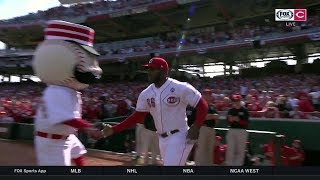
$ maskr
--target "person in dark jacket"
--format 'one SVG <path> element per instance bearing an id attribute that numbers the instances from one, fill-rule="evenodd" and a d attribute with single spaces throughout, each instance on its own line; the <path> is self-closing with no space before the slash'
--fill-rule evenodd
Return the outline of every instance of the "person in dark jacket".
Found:
<path id="1" fill-rule="evenodd" d="M 229 125 L 229 130 L 226 136 L 227 145 L 226 164 L 228 166 L 241 166 L 244 164 L 246 148 L 246 143 L 248 138 L 248 134 L 247 129 L 249 122 L 249 115 L 248 111 L 241 103 L 241 99 L 242 99 L 240 95 L 233 95 L 232 98 L 233 103 L 233 107 L 228 111 L 227 117 L 227 121 Z"/>

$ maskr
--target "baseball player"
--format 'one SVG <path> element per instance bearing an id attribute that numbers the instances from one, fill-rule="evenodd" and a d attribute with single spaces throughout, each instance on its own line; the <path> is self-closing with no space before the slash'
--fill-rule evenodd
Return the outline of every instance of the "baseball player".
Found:
<path id="1" fill-rule="evenodd" d="M 227 121 L 230 127 L 230 128 L 226 136 L 227 145 L 226 164 L 226 165 L 231 166 L 241 166 L 244 164 L 246 145 L 247 140 L 248 136 L 248 132 L 246 130 L 248 126 L 249 122 L 249 114 L 246 108 L 241 105 L 241 96 L 239 95 L 233 95 L 232 98 L 233 104 L 233 108 L 231 108 L 228 112 L 227 117 Z"/>
<path id="2" fill-rule="evenodd" d="M 212 101 L 212 91 L 208 89 L 205 89 L 202 94 L 204 99 L 205 99 L 208 104 L 209 108 L 208 109 L 208 114 L 205 121 L 203 125 L 200 129 L 199 137 L 196 150 L 195 157 L 195 164 L 199 166 L 208 166 L 213 164 L 213 159 L 214 143 L 216 135 L 214 128 L 219 118 L 215 105 L 211 103 Z"/>
<path id="3" fill-rule="evenodd" d="M 152 84 L 142 91 L 138 98 L 136 110 L 132 115 L 119 124 L 113 127 L 106 127 L 103 131 L 105 136 L 109 136 L 113 134 L 124 130 L 133 126 L 137 123 L 143 121 L 145 116 L 150 112 L 153 117 L 159 140 L 160 151 L 164 166 L 185 166 L 187 158 L 194 144 L 198 137 L 200 127 L 201 127 L 207 115 L 208 107 L 207 103 L 202 99 L 201 95 L 194 87 L 187 83 L 180 82 L 174 79 L 168 77 L 168 72 L 169 68 L 167 62 L 163 58 L 155 57 L 150 60 L 148 64 L 144 66 L 148 68 L 148 74 L 149 80 Z M 189 128 L 187 123 L 186 108 L 189 105 L 196 108 L 197 110 L 195 123 Z"/>
<path id="4" fill-rule="evenodd" d="M 33 68 L 36 74 L 42 81 L 48 85 L 43 94 L 41 103 L 38 109 L 35 121 L 35 147 L 39 166 L 70 166 L 73 159 L 76 165 L 84 165 L 83 155 L 85 151 L 84 147 L 75 135 L 79 131 L 85 131 L 91 136 L 98 138 L 102 138 L 102 133 L 95 128 L 81 117 L 81 111 L 82 103 L 80 90 L 85 88 L 94 81 L 102 72 L 96 59 L 98 53 L 93 49 L 94 30 L 88 27 L 63 21 L 52 20 L 48 22 L 45 32 L 45 39 L 36 49 L 33 60 Z"/>

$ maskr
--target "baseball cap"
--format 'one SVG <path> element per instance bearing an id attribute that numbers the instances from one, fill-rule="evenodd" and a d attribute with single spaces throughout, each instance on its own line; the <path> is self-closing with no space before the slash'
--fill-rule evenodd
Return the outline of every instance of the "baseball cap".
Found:
<path id="1" fill-rule="evenodd" d="M 152 58 L 149 62 L 149 63 L 142 66 L 147 67 L 157 69 L 163 70 L 167 72 L 168 72 L 169 66 L 168 68 L 168 64 L 165 59 L 158 57 L 154 57 L 156 58 Z"/>

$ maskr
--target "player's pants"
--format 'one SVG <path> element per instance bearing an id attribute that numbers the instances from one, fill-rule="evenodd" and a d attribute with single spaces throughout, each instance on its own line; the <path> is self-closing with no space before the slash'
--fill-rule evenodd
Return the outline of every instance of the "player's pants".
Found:
<path id="1" fill-rule="evenodd" d="M 226 138 L 227 144 L 226 163 L 227 166 L 242 166 L 244 163 L 246 146 L 246 142 L 248 137 L 248 132 L 244 129 L 242 129 L 230 128 L 227 134 Z"/>
<path id="2" fill-rule="evenodd" d="M 142 133 L 145 128 L 144 128 L 143 124 L 139 124 L 139 122 L 136 127 L 135 135 L 136 139 L 136 148 L 137 156 L 141 156 L 142 154 L 142 146 L 143 142 Z"/>
<path id="3" fill-rule="evenodd" d="M 213 156 L 215 137 L 216 133 L 214 129 L 210 127 L 204 126 L 203 125 L 200 129 L 197 147 L 195 155 L 195 164 L 199 166 L 206 166 L 213 165 Z"/>
<path id="4" fill-rule="evenodd" d="M 71 166 L 71 160 L 79 157 L 83 155 L 87 152 L 84 146 L 83 145 L 76 136 L 72 134 L 65 140 L 57 140 L 36 136 L 35 139 L 35 146 L 37 157 L 37 161 L 39 166 Z"/>
<path id="5" fill-rule="evenodd" d="M 159 135 L 159 144 L 161 155 L 163 159 L 163 165 L 166 166 L 185 166 L 188 156 L 194 144 L 188 144 L 186 143 L 187 129 L 182 129 L 184 130 L 181 130 L 177 133 L 167 136 L 169 137 L 163 138 Z"/>
<path id="6" fill-rule="evenodd" d="M 160 153 L 159 144 L 159 140 L 158 136 L 155 131 L 147 130 L 149 129 L 144 129 L 142 135 L 143 133 L 143 140 L 142 149 L 142 153 L 145 158 L 145 163 L 148 164 L 149 156 L 149 152 L 151 152 L 152 160 L 152 164 L 156 164 L 157 162 L 156 158 Z"/>

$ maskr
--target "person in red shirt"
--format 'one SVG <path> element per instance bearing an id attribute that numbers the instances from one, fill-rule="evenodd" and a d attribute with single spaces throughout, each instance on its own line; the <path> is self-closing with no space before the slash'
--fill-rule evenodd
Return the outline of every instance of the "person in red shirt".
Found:
<path id="1" fill-rule="evenodd" d="M 280 113 L 278 109 L 273 101 L 268 101 L 265 108 L 261 111 L 259 112 L 262 113 L 263 116 L 267 118 L 278 118 L 280 117 Z"/>
<path id="2" fill-rule="evenodd" d="M 118 112 L 116 112 L 118 116 L 124 116 L 126 114 L 128 107 L 127 103 L 123 100 L 120 100 L 116 102 L 117 106 L 117 110 L 116 111 Z"/>
<path id="3" fill-rule="evenodd" d="M 264 153 L 264 157 L 265 156 L 267 161 L 269 161 L 271 165 L 275 165 L 274 151 L 275 147 L 274 146 L 274 142 L 271 142 L 267 144 L 263 144 L 262 147 Z"/>
<path id="4" fill-rule="evenodd" d="M 292 142 L 292 146 L 288 149 L 287 153 L 288 163 L 289 166 L 302 166 L 305 159 L 305 154 L 301 147 L 301 141 L 299 140 L 295 140 Z"/>
<path id="5" fill-rule="evenodd" d="M 281 142 L 280 155 L 281 155 L 280 164 L 282 166 L 288 166 L 289 164 L 288 158 L 288 154 L 290 154 L 290 147 L 289 147 L 284 144 L 285 138 L 285 136 L 283 135 L 277 135 Z M 272 166 L 274 166 L 276 165 L 275 150 L 275 142 L 273 141 L 268 144 L 264 144 L 263 147 L 264 154 L 267 160 L 269 160 Z"/>
<path id="6" fill-rule="evenodd" d="M 251 98 L 247 105 L 247 108 L 249 112 L 251 117 L 261 117 L 261 113 L 257 112 L 260 111 L 262 111 L 263 108 L 257 100 L 257 98 L 255 97 L 251 97 Z"/>
<path id="7" fill-rule="evenodd" d="M 213 160 L 214 164 L 219 165 L 220 165 L 225 161 L 226 151 L 226 146 L 225 146 L 221 144 L 221 139 L 223 139 L 219 136 L 216 136 L 216 138 L 214 146 L 214 150 L 213 154 L 214 152 L 213 158 L 214 156 Z"/>
<path id="8" fill-rule="evenodd" d="M 303 92 L 298 95 L 299 99 L 298 105 L 298 109 L 301 113 L 300 114 L 300 118 L 305 119 L 309 119 L 310 117 L 310 113 L 315 112 L 315 110 L 308 98 L 308 95 L 305 93 Z"/>

